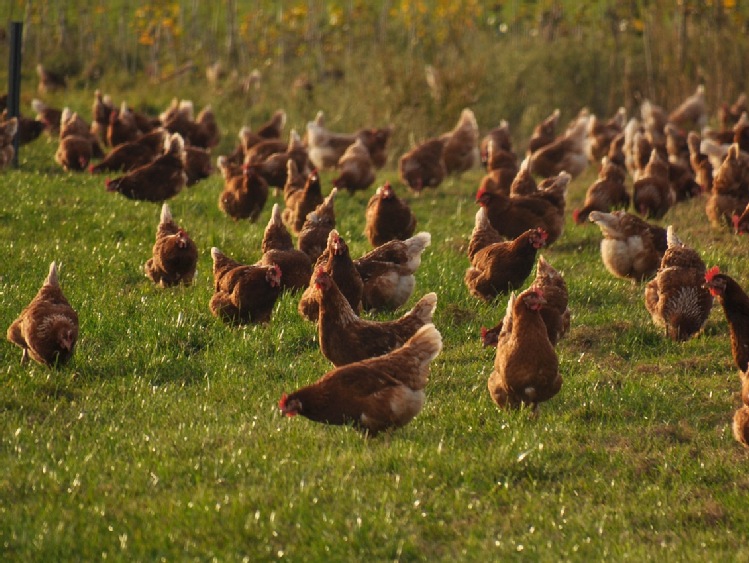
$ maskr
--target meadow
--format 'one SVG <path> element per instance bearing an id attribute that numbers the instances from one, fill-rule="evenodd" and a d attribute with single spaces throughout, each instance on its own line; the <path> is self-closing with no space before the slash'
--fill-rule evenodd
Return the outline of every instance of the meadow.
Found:
<path id="1" fill-rule="evenodd" d="M 653 326 L 643 304 L 643 286 L 612 278 L 600 264 L 598 228 L 567 223 L 563 238 L 542 254 L 566 276 L 573 314 L 571 334 L 557 347 L 565 382 L 560 395 L 542 406 L 539 418 L 496 408 L 485 389 L 494 351 L 480 347 L 479 329 L 503 316 L 506 298 L 488 306 L 470 297 L 462 281 L 480 171 L 449 181 L 417 198 L 406 194 L 419 220 L 418 228 L 432 233 L 411 303 L 430 290 L 439 294 L 435 323 L 444 338 L 444 350 L 433 363 L 425 408 L 409 426 L 377 439 L 365 439 L 353 428 L 318 425 L 302 418 L 283 419 L 276 404 L 282 394 L 314 380 L 331 368 L 318 349 L 315 327 L 297 314 L 298 295 L 283 295 L 269 325 L 232 328 L 212 317 L 207 307 L 212 291 L 210 246 L 246 262 L 256 261 L 271 201 L 257 224 L 230 221 L 216 208 L 222 180 L 216 175 L 181 193 L 169 203 L 176 219 L 188 230 L 200 249 L 198 276 L 192 287 L 165 290 L 154 287 L 141 272 L 152 245 L 160 207 L 105 192 L 102 177 L 62 173 L 52 162 L 54 144 L 41 139 L 23 150 L 21 169 L 3 173 L 1 324 L 7 327 L 37 290 L 52 259 L 61 262 L 61 284 L 81 318 L 81 334 L 73 362 L 59 370 L 20 365 L 20 351 L 7 342 L 0 348 L 3 378 L 0 394 L 3 475 L 0 481 L 0 546 L 13 560 L 168 559 L 414 560 L 531 557 L 542 560 L 610 558 L 720 560 L 746 557 L 746 452 L 731 438 L 730 423 L 739 388 L 722 311 L 717 306 L 703 334 L 685 343 L 670 342 Z M 676 206 L 664 219 L 710 263 L 746 281 L 745 240 L 708 228 L 700 199 Z M 367 193 L 341 197 L 336 204 L 339 227 L 356 257 L 369 249 L 362 232 Z M 594 174 L 592 169 L 569 188 L 569 209 L 579 203 Z M 377 179 L 398 181 L 388 168 Z"/>
<path id="2" fill-rule="evenodd" d="M 571 331 L 557 347 L 564 384 L 559 395 L 541 407 L 535 420 L 527 411 L 498 410 L 486 390 L 495 350 L 480 347 L 480 327 L 493 325 L 505 314 L 506 296 L 486 305 L 469 295 L 463 281 L 481 171 L 475 170 L 415 197 L 398 181 L 395 162 L 410 141 L 450 129 L 463 106 L 475 107 L 482 133 L 508 117 L 520 153 L 534 120 L 561 106 L 564 122 L 584 104 L 608 116 L 622 103 L 620 86 L 595 92 L 588 63 L 599 56 L 567 41 L 565 51 L 523 50 L 519 39 L 493 74 L 478 72 L 489 52 L 458 66 L 453 50 L 443 55 L 449 86 L 438 101 L 419 80 L 401 78 L 418 64 L 394 57 L 364 69 L 373 81 L 320 82 L 312 97 L 301 96 L 287 86 L 296 69 L 274 74 L 275 63 L 264 69 L 264 83 L 252 100 L 225 84 L 208 87 L 198 72 L 157 84 L 137 73 L 112 73 L 49 97 L 54 106 L 68 105 L 89 118 L 94 86 L 153 113 L 167 106 L 172 95 L 214 105 L 224 136 L 216 155 L 230 152 L 241 125 L 259 126 L 278 106 L 289 112 L 289 125 L 300 130 L 322 108 L 336 131 L 391 122 L 397 127 L 388 164 L 377 176 L 377 186 L 389 179 L 433 238 L 417 274 L 416 292 L 402 311 L 373 317 L 394 318 L 430 290 L 439 295 L 434 324 L 443 336 L 444 348 L 432 365 L 424 410 L 406 427 L 370 440 L 351 427 L 333 427 L 280 415 L 277 404 L 282 394 L 314 381 L 332 367 L 320 353 L 315 327 L 297 314 L 298 295 L 283 294 L 266 326 L 229 327 L 211 315 L 207 305 L 212 294 L 211 246 L 247 264 L 259 259 L 262 233 L 277 195 L 270 198 L 257 224 L 230 221 L 216 206 L 223 182 L 217 174 L 185 190 L 169 202 L 173 215 L 199 245 L 198 275 L 190 288 L 158 289 L 141 273 L 152 247 L 161 207 L 105 192 L 103 177 L 63 172 L 52 159 L 57 144 L 44 137 L 21 149 L 20 168 L 0 172 L 0 327 L 7 327 L 38 290 L 53 259 L 59 261 L 62 289 L 80 316 L 80 336 L 73 361 L 59 370 L 20 364 L 21 350 L 4 341 L 0 346 L 0 552 L 10 561 L 130 560 L 307 561 L 651 560 L 728 561 L 747 560 L 747 451 L 734 441 L 729 424 L 741 400 L 724 313 L 717 304 L 702 334 L 684 343 L 671 342 L 653 324 L 643 304 L 644 285 L 613 278 L 601 265 L 598 227 L 574 225 L 570 216 L 597 175 L 594 165 L 569 185 L 565 234 L 541 254 L 566 277 L 570 295 Z M 709 227 L 702 197 L 677 205 L 661 220 L 712 264 L 749 286 L 746 238 Z M 370 250 L 364 234 L 364 209 L 373 189 L 336 199 L 337 226 L 356 257 Z M 574 58 L 577 72 L 561 72 L 559 88 L 531 87 L 529 78 Z M 693 91 L 695 73 L 675 77 L 686 84 L 655 100 L 669 106 Z M 21 111 L 35 95 L 34 59 L 26 58 Z M 727 100 L 743 86 L 736 80 L 721 86 Z M 615 67 L 602 66 L 608 85 L 616 84 Z M 334 172 L 322 174 L 323 192 L 329 192 Z M 717 102 L 716 87 L 708 90 L 711 103 Z M 504 95 L 490 99 L 493 85 Z"/>

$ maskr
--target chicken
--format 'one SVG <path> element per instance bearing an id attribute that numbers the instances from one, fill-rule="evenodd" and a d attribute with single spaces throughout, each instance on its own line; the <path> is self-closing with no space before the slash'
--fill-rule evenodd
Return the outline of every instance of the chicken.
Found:
<path id="1" fill-rule="evenodd" d="M 185 146 L 185 160 L 184 164 L 187 177 L 186 186 L 193 186 L 201 180 L 210 177 L 213 171 L 211 163 L 211 155 L 208 149 L 195 146 Z"/>
<path id="2" fill-rule="evenodd" d="M 725 129 L 729 128 L 737 122 L 743 113 L 749 111 L 749 107 L 747 104 L 747 98 L 746 94 L 742 92 L 734 103 L 730 105 L 724 102 L 720 106 L 718 112 L 718 117 L 720 125 Z"/>
<path id="3" fill-rule="evenodd" d="M 293 159 L 299 172 L 306 175 L 310 172 L 309 161 L 306 148 L 302 145 L 301 140 L 295 130 L 291 130 L 290 138 L 285 150 L 286 151 L 273 153 L 261 162 L 253 165 L 261 176 L 265 179 L 269 186 L 280 188 L 285 186 L 287 178 L 287 160 Z"/>
<path id="4" fill-rule="evenodd" d="M 427 232 L 421 232 L 404 241 L 392 240 L 372 250 L 354 262 L 364 284 L 362 298 L 362 305 L 365 310 L 396 310 L 405 304 L 411 296 L 415 287 L 415 273 L 421 263 L 421 258 L 424 251 L 431 243 L 431 235 Z"/>
<path id="5" fill-rule="evenodd" d="M 245 167 L 237 174 L 232 175 L 226 167 L 220 156 L 217 163 L 225 178 L 224 188 L 218 199 L 218 206 L 223 212 L 234 220 L 247 219 L 254 223 L 259 217 L 267 201 L 269 189 L 267 183 L 254 167 Z"/>
<path id="6" fill-rule="evenodd" d="M 668 164 L 660 155 L 656 149 L 652 149 L 648 163 L 639 179 L 633 183 L 633 206 L 643 217 L 662 218 L 675 202 L 675 195 L 670 186 L 668 170 Z"/>
<path id="7" fill-rule="evenodd" d="M 717 172 L 723 162 L 726 158 L 731 145 L 729 142 L 728 144 L 718 142 L 710 138 L 709 131 L 703 131 L 703 137 L 700 144 L 700 151 L 706 155 L 712 165 L 714 172 Z"/>
<path id="8" fill-rule="evenodd" d="M 431 322 L 437 301 L 436 293 L 427 294 L 407 313 L 397 320 L 380 322 L 362 319 L 358 317 L 329 274 L 321 266 L 314 277 L 315 295 L 319 306 L 318 333 L 321 350 L 324 356 L 337 367 L 385 354 L 403 345 L 419 328 Z"/>
<path id="9" fill-rule="evenodd" d="M 556 345 L 569 330 L 571 313 L 568 307 L 568 292 L 566 283 L 560 273 L 545 260 L 542 255 L 538 259 L 536 277 L 531 286 L 540 289 L 544 296 L 545 302 L 539 310 L 546 326 L 548 336 L 552 346 Z M 503 326 L 504 318 L 498 324 L 491 328 L 481 327 L 481 333 L 482 345 L 485 347 L 496 346 Z"/>
<path id="10" fill-rule="evenodd" d="M 531 155 L 545 146 L 553 142 L 556 138 L 556 130 L 561 113 L 558 108 L 553 111 L 551 115 L 535 126 L 527 148 L 526 157 Z"/>
<path id="11" fill-rule="evenodd" d="M 436 138 L 425 141 L 403 155 L 399 160 L 399 176 L 402 182 L 417 194 L 429 187 L 434 188 L 440 185 L 446 176 L 447 172 L 443 156 L 444 143 L 442 139 Z"/>
<path id="12" fill-rule="evenodd" d="M 40 95 L 56 92 L 67 88 L 67 82 L 65 76 L 47 69 L 40 63 L 36 67 L 36 71 L 39 81 L 37 90 Z"/>
<path id="13" fill-rule="evenodd" d="M 489 221 L 499 234 L 508 238 L 516 238 L 529 229 L 541 227 L 547 232 L 548 236 L 546 243 L 548 247 L 561 236 L 564 226 L 564 212 L 566 204 L 566 192 L 571 176 L 563 171 L 556 177 L 548 188 L 539 191 L 534 195 L 509 197 L 503 194 L 488 192 L 480 189 L 476 196 L 476 202 L 487 210 Z"/>
<path id="14" fill-rule="evenodd" d="M 698 133 L 690 130 L 687 139 L 689 154 L 689 163 L 695 175 L 695 180 L 702 192 L 707 193 L 712 192 L 713 174 L 713 170 L 712 165 L 707 155 L 701 152 L 701 139 Z"/>
<path id="15" fill-rule="evenodd" d="M 667 114 L 663 108 L 655 104 L 646 98 L 641 104 L 640 111 L 644 128 L 644 132 L 648 134 L 652 142 L 657 145 L 665 144 L 664 128 L 669 120 Z"/>
<path id="16" fill-rule="evenodd" d="M 473 111 L 466 107 L 461 113 L 458 123 L 451 131 L 440 136 L 443 143 L 443 153 L 442 157 L 447 174 L 460 174 L 480 165 L 479 138 L 478 125 Z"/>
<path id="17" fill-rule="evenodd" d="M 749 297 L 741 287 L 731 276 L 721 273 L 717 266 L 708 270 L 705 275 L 705 285 L 712 296 L 718 300 L 722 307 L 729 327 L 732 354 L 735 364 L 741 372 L 746 372 L 749 367 Z"/>
<path id="18" fill-rule="evenodd" d="M 15 149 L 13 144 L 13 140 L 17 132 L 18 120 L 14 117 L 4 122 L 0 122 L 0 170 L 8 166 L 12 161 L 15 155 Z"/>
<path id="19" fill-rule="evenodd" d="M 88 140 L 91 145 L 91 153 L 94 158 L 100 158 L 105 155 L 97 139 L 89 132 L 89 125 L 77 112 L 73 112 L 66 106 L 62 111 L 60 121 L 60 129 L 59 138 L 61 140 L 69 136 L 76 136 Z"/>
<path id="20" fill-rule="evenodd" d="M 537 176 L 546 177 L 555 176 L 564 170 L 573 177 L 580 175 L 587 167 L 588 159 L 585 153 L 584 142 L 587 134 L 589 117 L 583 112 L 565 132 L 554 140 L 531 154 L 530 171 Z"/>
<path id="21" fill-rule="evenodd" d="M 30 143 L 38 138 L 43 132 L 45 127 L 43 122 L 38 120 L 19 115 L 17 118 L 18 123 L 16 135 L 18 139 L 19 147 Z M 3 110 L 0 114 L 0 121 L 5 121 L 8 119 L 7 110 Z"/>
<path id="22" fill-rule="evenodd" d="M 530 171 L 530 157 L 526 157 L 520 164 L 516 174 L 510 185 L 509 192 L 510 196 L 525 196 L 535 194 L 539 191 L 537 182 Z"/>
<path id="23" fill-rule="evenodd" d="M 486 165 L 488 170 L 493 169 L 490 165 L 490 153 L 489 148 L 491 143 L 494 152 L 512 153 L 516 161 L 517 158 L 513 151 L 512 139 L 509 130 L 509 123 L 505 120 L 501 120 L 499 126 L 489 131 L 481 140 L 479 144 L 480 155 L 482 164 Z"/>
<path id="24" fill-rule="evenodd" d="M 547 330 L 540 312 L 541 307 L 546 303 L 543 294 L 538 288 L 531 287 L 517 296 L 511 295 L 498 339 L 494 362 L 494 368 L 488 379 L 488 390 L 493 401 L 501 408 L 510 407 L 515 408 L 528 404 L 536 414 L 539 403 L 549 400 L 559 392 L 563 382 L 556 353 L 548 337 Z"/>
<path id="25" fill-rule="evenodd" d="M 286 206 L 282 214 L 283 220 L 291 231 L 296 235 L 300 233 L 304 225 L 307 215 L 323 202 L 322 189 L 319 174 L 315 168 L 305 177 L 297 172 L 296 163 L 290 158 L 287 165 L 287 182 L 284 187 L 283 197 Z M 301 187 L 295 186 L 292 179 L 296 177 L 302 180 Z"/>
<path id="26" fill-rule="evenodd" d="M 480 207 L 475 216 L 475 224 L 469 242 L 467 249 L 467 255 L 472 264 L 475 255 L 484 248 L 492 244 L 506 240 L 493 228 L 488 219 L 487 213 L 485 207 Z"/>
<path id="27" fill-rule="evenodd" d="M 676 202 L 684 201 L 698 196 L 702 193 L 702 189 L 696 181 L 695 176 L 689 164 L 685 164 L 674 162 L 668 162 L 668 172 L 669 184 L 674 196 Z"/>
<path id="28" fill-rule="evenodd" d="M 491 301 L 499 295 L 520 287 L 530 274 L 535 262 L 537 250 L 544 246 L 547 236 L 545 231 L 539 227 L 527 231 L 511 241 L 496 242 L 478 250 L 471 259 L 471 266 L 466 271 L 464 280 L 471 294 L 485 301 Z"/>
<path id="29" fill-rule="evenodd" d="M 713 188 L 706 203 L 706 213 L 711 223 L 717 227 L 733 224 L 733 216 L 742 214 L 749 202 L 749 155 L 740 151 L 737 144 L 732 144 L 726 158 L 715 173 L 713 180 Z"/>
<path id="30" fill-rule="evenodd" d="M 670 225 L 667 229 L 668 248 L 664 255 L 659 269 L 654 279 L 647 283 L 645 290 L 645 305 L 655 325 L 664 328 L 668 337 L 676 341 L 685 341 L 700 331 L 707 320 L 711 310 L 713 298 L 708 289 L 704 287 L 706 270 L 704 263 L 696 251 L 685 246 L 674 233 L 674 228 Z"/>
<path id="31" fill-rule="evenodd" d="M 7 339 L 23 349 L 22 364 L 30 357 L 38 363 L 52 367 L 62 365 L 69 361 L 73 355 L 79 332 L 78 316 L 62 292 L 58 279 L 58 270 L 56 262 L 51 262 L 49 273 L 38 293 L 7 330 Z"/>
<path id="32" fill-rule="evenodd" d="M 290 234 L 283 222 L 278 204 L 274 204 L 272 210 L 271 217 L 265 230 L 261 248 L 263 253 L 262 257 L 258 265 L 266 265 L 277 264 L 283 273 L 283 277 L 281 281 L 282 289 L 291 291 L 302 290 L 308 286 L 312 272 L 312 262 L 307 254 L 294 248 L 293 242 Z"/>
<path id="33" fill-rule="evenodd" d="M 664 133 L 666 137 L 666 150 L 669 163 L 676 163 L 688 167 L 690 166 L 689 159 L 688 133 L 671 123 L 667 123 L 664 129 Z"/>
<path id="34" fill-rule="evenodd" d="M 234 324 L 263 323 L 270 321 L 273 308 L 281 292 L 282 270 L 274 264 L 264 266 L 254 265 L 244 265 L 222 254 L 218 248 L 213 247 L 210 252 L 213 259 L 214 293 L 209 304 L 212 314 L 226 322 Z"/>
<path id="35" fill-rule="evenodd" d="M 75 135 L 70 135 L 61 139 L 54 156 L 55 161 L 62 166 L 65 171 L 84 171 L 88 169 L 92 156 L 92 146 L 89 139 Z"/>
<path id="36" fill-rule="evenodd" d="M 374 166 L 368 150 L 360 139 L 357 138 L 345 151 L 338 163 L 339 175 L 332 180 L 333 185 L 339 189 L 346 189 L 351 194 L 359 190 L 365 190 L 370 187 L 375 180 Z"/>
<path id="37" fill-rule="evenodd" d="M 190 131 L 187 140 L 192 146 L 209 150 L 218 145 L 221 138 L 221 133 L 216 120 L 215 114 L 211 106 L 207 104 L 199 113 L 195 120 L 196 126 Z"/>
<path id="38" fill-rule="evenodd" d="M 541 306 L 540 312 L 547 329 L 547 334 L 553 347 L 569 332 L 571 313 L 568 306 L 569 299 L 567 286 L 562 274 L 549 264 L 542 255 L 538 257 L 536 276 L 531 286 L 540 290 L 546 303 Z"/>
<path id="39" fill-rule="evenodd" d="M 187 176 L 184 167 L 184 142 L 180 134 L 172 134 L 165 143 L 165 152 L 150 163 L 137 168 L 122 176 L 113 180 L 106 179 L 106 189 L 110 192 L 117 192 L 130 199 L 162 202 L 178 194 L 186 184 Z"/>
<path id="40" fill-rule="evenodd" d="M 123 101 L 119 110 L 111 111 L 110 118 L 106 133 L 107 144 L 112 147 L 116 147 L 123 143 L 135 141 L 141 134 L 132 111 L 128 108 L 127 103 Z"/>
<path id="41" fill-rule="evenodd" d="M 167 110 L 161 114 L 160 119 L 163 127 L 172 134 L 179 133 L 189 145 L 207 149 L 214 147 L 219 142 L 220 134 L 213 110 L 210 105 L 203 108 L 196 118 L 194 118 L 194 103 L 189 100 L 178 101 L 175 99 Z"/>
<path id="42" fill-rule="evenodd" d="M 271 156 L 276 154 L 285 152 L 289 145 L 289 141 L 284 141 L 280 139 L 264 139 L 248 148 L 244 155 L 244 162 L 246 165 L 259 164 L 263 162 Z"/>
<path id="43" fill-rule="evenodd" d="M 41 100 L 37 99 L 33 99 L 31 105 L 36 113 L 36 121 L 43 123 L 43 128 L 50 136 L 54 137 L 59 136 L 61 119 L 62 115 L 62 110 L 49 106 Z"/>
<path id="44" fill-rule="evenodd" d="M 110 116 L 115 110 L 111 97 L 103 95 L 101 91 L 97 89 L 94 94 L 94 101 L 92 107 L 92 122 L 90 128 L 91 133 L 99 142 L 106 143 L 106 134 L 110 119 Z"/>
<path id="45" fill-rule="evenodd" d="M 368 240 L 373 247 L 381 245 L 391 240 L 404 240 L 410 238 L 414 233 L 417 221 L 415 216 L 407 203 L 396 195 L 390 183 L 386 182 L 383 186 L 378 187 L 375 193 L 368 202 L 365 214 L 365 234 Z"/>
<path id="46" fill-rule="evenodd" d="M 314 265 L 314 270 L 319 271 L 321 267 L 332 279 L 349 304 L 355 314 L 360 315 L 362 308 L 362 299 L 364 286 L 361 275 L 350 255 L 348 245 L 334 228 L 328 235 L 326 247 Z M 319 309 L 314 279 L 310 279 L 310 285 L 303 293 L 298 306 L 299 313 L 309 321 L 317 322 Z"/>
<path id="47" fill-rule="evenodd" d="M 335 227 L 336 221 L 334 205 L 337 188 L 334 187 L 326 198 L 311 212 L 307 216 L 298 237 L 298 248 L 307 254 L 314 263 L 326 248 L 329 234 Z"/>
<path id="48" fill-rule="evenodd" d="M 606 121 L 599 120 L 595 115 L 591 115 L 587 125 L 587 135 L 584 141 L 584 149 L 589 161 L 595 163 L 600 162 L 602 158 L 608 154 L 610 145 L 613 139 L 622 132 L 626 124 L 626 108 L 620 107 L 615 115 L 610 119 Z"/>
<path id="49" fill-rule="evenodd" d="M 601 162 L 602 166 L 597 179 L 587 190 L 585 200 L 582 208 L 573 210 L 573 221 L 579 225 L 587 223 L 591 211 L 609 212 L 615 208 L 627 208 L 630 203 L 630 197 L 625 187 L 626 172 L 622 167 L 609 161 L 608 157 L 603 157 Z"/>
<path id="50" fill-rule="evenodd" d="M 625 143 L 625 133 L 623 132 L 613 138 L 609 146 L 609 150 L 607 156 L 610 162 L 618 166 L 626 173 L 627 171 L 626 163 L 627 159 L 624 149 Z"/>
<path id="51" fill-rule="evenodd" d="M 289 416 L 300 414 L 313 421 L 336 425 L 351 424 L 372 437 L 382 431 L 403 426 L 412 420 L 422 409 L 425 399 L 424 389 L 428 378 L 430 364 L 442 349 L 442 342 L 440 334 L 431 323 L 420 328 L 403 346 L 385 355 L 350 364 L 328 372 L 316 382 L 281 398 L 279 408 L 284 415 Z"/>
<path id="52" fill-rule="evenodd" d="M 181 284 L 188 285 L 192 283 L 196 270 L 198 255 L 197 247 L 194 242 L 186 232 L 174 222 L 168 203 L 163 203 L 160 219 L 156 234 L 156 240 L 153 247 L 152 256 L 144 265 L 144 270 L 147 277 L 161 287 L 171 287 Z"/>
<path id="53" fill-rule="evenodd" d="M 595 211 L 590 213 L 589 220 L 597 224 L 601 230 L 603 237 L 600 247 L 603 264 L 610 273 L 617 277 L 640 281 L 652 278 L 659 268 L 663 255 L 667 249 L 666 230 L 658 226 L 650 224 L 637 216 L 621 210 L 610 213 Z"/>
<path id="54" fill-rule="evenodd" d="M 306 136 L 310 161 L 317 169 L 321 170 L 335 167 L 349 146 L 359 139 L 367 149 L 373 164 L 375 168 L 382 168 L 387 160 L 387 144 L 392 133 L 392 127 L 361 129 L 352 134 L 335 133 L 326 129 L 324 125 L 324 117 L 322 112 L 318 112 L 316 119 L 306 124 Z"/>
<path id="55" fill-rule="evenodd" d="M 94 173 L 105 171 L 117 171 L 128 172 L 151 162 L 162 153 L 167 140 L 167 132 L 160 128 L 141 136 L 137 140 L 120 144 L 112 150 L 97 164 L 89 166 L 89 172 Z"/>
<path id="56" fill-rule="evenodd" d="M 285 111 L 281 109 L 275 111 L 271 117 L 257 129 L 256 134 L 259 137 L 263 139 L 280 139 L 287 120 L 287 115 Z"/>
<path id="57" fill-rule="evenodd" d="M 695 129 L 701 131 L 707 123 L 707 108 L 705 98 L 705 85 L 699 84 L 694 94 L 687 98 L 676 108 L 668 115 L 668 121 L 684 129 Z"/>
<path id="58" fill-rule="evenodd" d="M 488 191 L 498 191 L 507 194 L 509 193 L 514 180 L 519 172 L 516 155 L 514 153 L 495 148 L 495 141 L 490 139 L 486 149 L 486 161 L 487 173 L 482 180 L 481 186 Z M 522 162 L 527 164 L 527 159 Z"/>

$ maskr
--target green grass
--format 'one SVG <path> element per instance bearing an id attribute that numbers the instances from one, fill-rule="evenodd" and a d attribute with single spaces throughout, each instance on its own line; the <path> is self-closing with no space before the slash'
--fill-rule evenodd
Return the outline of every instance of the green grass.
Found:
<path id="1" fill-rule="evenodd" d="M 684 343 L 670 342 L 653 325 L 643 305 L 643 286 L 612 278 L 601 265 L 598 228 L 567 223 L 562 239 L 542 254 L 566 276 L 573 315 L 571 333 L 557 346 L 564 383 L 561 393 L 541 408 L 539 418 L 495 408 L 486 389 L 494 350 L 480 348 L 479 327 L 494 324 L 504 313 L 506 297 L 489 306 L 472 298 L 463 284 L 465 250 L 476 208 L 472 200 L 481 172 L 455 178 L 418 198 L 405 194 L 391 163 L 377 178 L 393 180 L 412 205 L 422 229 L 432 233 L 409 305 L 430 290 L 440 296 L 435 321 L 445 347 L 433 364 L 425 408 L 409 426 L 369 441 L 349 427 L 328 427 L 302 418 L 282 419 L 276 404 L 282 394 L 313 381 L 331 368 L 318 349 L 315 328 L 296 313 L 298 295 L 283 295 L 269 325 L 232 328 L 212 317 L 207 306 L 212 293 L 210 246 L 248 263 L 256 260 L 273 198 L 256 224 L 229 221 L 215 205 L 223 182 L 216 175 L 170 200 L 173 215 L 197 242 L 201 256 L 193 287 L 158 290 L 140 270 L 151 251 L 160 208 L 104 192 L 103 178 L 62 173 L 51 160 L 55 145 L 42 139 L 23 149 L 21 170 L 3 172 L 0 235 L 4 259 L 0 272 L 0 326 L 7 327 L 37 291 L 52 260 L 61 262 L 61 285 L 80 317 L 80 336 L 74 360 L 59 371 L 20 365 L 20 350 L 6 342 L 0 346 L 0 550 L 7 560 L 269 560 L 548 560 L 732 560 L 749 558 L 746 542 L 747 453 L 731 438 L 730 423 L 740 390 L 722 310 L 716 307 L 702 336 Z M 709 229 L 701 199 L 675 207 L 664 219 L 707 260 L 748 285 L 747 240 Z M 364 207 L 371 192 L 337 199 L 338 226 L 355 256 L 365 253 Z M 595 173 L 591 170 L 570 185 L 568 210 L 579 204 Z M 327 193 L 332 174 L 322 175 Z M 233 142 L 227 125 L 226 149 Z"/>

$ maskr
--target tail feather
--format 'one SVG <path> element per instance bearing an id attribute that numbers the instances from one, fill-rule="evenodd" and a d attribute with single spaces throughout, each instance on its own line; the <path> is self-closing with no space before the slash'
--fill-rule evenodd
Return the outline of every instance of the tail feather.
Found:
<path id="1" fill-rule="evenodd" d="M 668 248 L 679 247 L 684 246 L 683 242 L 679 239 L 674 230 L 673 225 L 669 225 L 667 228 L 667 244 Z"/>
<path id="2" fill-rule="evenodd" d="M 430 362 L 439 354 L 442 349 L 442 340 L 440 332 L 435 328 L 433 324 L 429 323 L 420 328 L 404 345 L 404 348 L 408 348 L 418 355 L 419 359 L 423 362 Z"/>
<path id="3" fill-rule="evenodd" d="M 437 293 L 432 292 L 423 296 L 408 313 L 407 316 L 413 316 L 419 319 L 423 324 L 431 323 L 433 315 L 437 305 Z"/>
<path id="4" fill-rule="evenodd" d="M 423 389 L 427 383 L 429 372 L 429 364 L 440 352 L 442 348 L 442 339 L 438 330 L 431 323 L 423 326 L 400 348 L 389 354 L 369 361 L 384 361 L 389 362 L 395 359 L 401 367 L 391 374 L 405 385 L 414 390 Z"/>
<path id="5" fill-rule="evenodd" d="M 278 203 L 275 203 L 272 208 L 271 217 L 268 224 L 268 227 L 275 226 L 282 226 L 283 223 L 282 220 L 280 208 Z"/>
<path id="6" fill-rule="evenodd" d="M 172 222 L 173 218 L 169 207 L 167 203 L 164 203 L 162 207 L 160 219 L 160 224 L 164 224 Z"/>
<path id="7" fill-rule="evenodd" d="M 50 264 L 48 276 L 45 280 L 44 285 L 53 286 L 59 286 L 58 275 L 58 267 L 56 261 L 54 261 Z"/>
<path id="8" fill-rule="evenodd" d="M 408 256 L 420 255 L 424 250 L 427 247 L 431 244 L 431 234 L 428 232 L 421 232 L 404 241 L 408 247 Z"/>

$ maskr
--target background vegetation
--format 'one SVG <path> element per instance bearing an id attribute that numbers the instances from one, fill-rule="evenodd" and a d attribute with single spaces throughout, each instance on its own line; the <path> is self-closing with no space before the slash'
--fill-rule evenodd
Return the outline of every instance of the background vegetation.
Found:
<path id="1" fill-rule="evenodd" d="M 81 336 L 73 362 L 60 371 L 19 365 L 20 351 L 6 342 L 0 350 L 0 552 L 11 560 L 173 559 L 266 560 L 436 560 L 747 559 L 747 454 L 731 437 L 730 418 L 740 402 L 723 313 L 717 306 L 702 336 L 685 343 L 670 343 L 652 324 L 643 306 L 643 286 L 612 278 L 600 264 L 598 228 L 567 223 L 563 238 L 543 253 L 568 279 L 573 331 L 558 347 L 565 386 L 533 421 L 523 412 L 498 411 L 485 390 L 494 351 L 479 347 L 479 329 L 503 316 L 506 299 L 487 306 L 470 297 L 462 281 L 480 171 L 451 179 L 418 199 L 406 195 L 393 166 L 409 142 L 450 129 L 463 106 L 473 107 L 483 131 L 508 118 L 520 153 L 534 123 L 560 106 L 565 120 L 585 105 L 605 116 L 623 104 L 632 114 L 641 95 L 671 108 L 704 80 L 711 107 L 746 90 L 746 5 L 736 2 L 631 3 L 515 2 L 300 2 L 206 3 L 14 2 L 0 7 L 0 18 L 25 20 L 23 113 L 36 93 L 35 63 L 68 72 L 71 88 L 44 99 L 54 106 L 68 105 L 89 118 L 94 87 L 156 113 L 175 96 L 214 106 L 225 135 L 217 155 L 232 148 L 241 125 L 258 125 L 280 106 L 298 130 L 322 108 L 335 131 L 390 122 L 397 127 L 389 164 L 376 181 L 392 180 L 434 238 L 417 277 L 415 299 L 432 290 L 440 296 L 435 320 L 445 348 L 434 362 L 426 406 L 412 424 L 390 435 L 366 441 L 354 430 L 280 418 L 276 405 L 280 394 L 312 381 L 331 368 L 319 351 L 314 328 L 296 313 L 297 296 L 283 296 L 269 325 L 229 328 L 210 316 L 212 245 L 247 263 L 256 260 L 271 200 L 257 225 L 229 221 L 215 206 L 223 181 L 216 175 L 171 200 L 173 215 L 192 234 L 201 252 L 195 286 L 165 291 L 153 287 L 140 271 L 151 250 L 160 209 L 104 192 L 103 178 L 63 173 L 51 159 L 57 143 L 41 139 L 21 150 L 21 169 L 2 172 L 0 215 L 0 326 L 7 327 L 36 292 L 52 260 L 62 261 L 61 284 L 81 317 Z M 688 243 L 747 287 L 746 240 L 708 227 L 702 198 L 678 205 L 664 219 Z M 368 249 L 362 230 L 368 192 L 338 200 L 339 227 L 357 257 Z M 595 175 L 594 167 L 570 185 L 568 209 L 578 206 Z M 204 67 L 221 59 L 227 72 L 216 84 L 205 81 Z M 256 67 L 262 72 L 261 86 L 244 91 L 242 81 Z M 435 68 L 435 88 L 424 79 L 427 63 Z"/>

